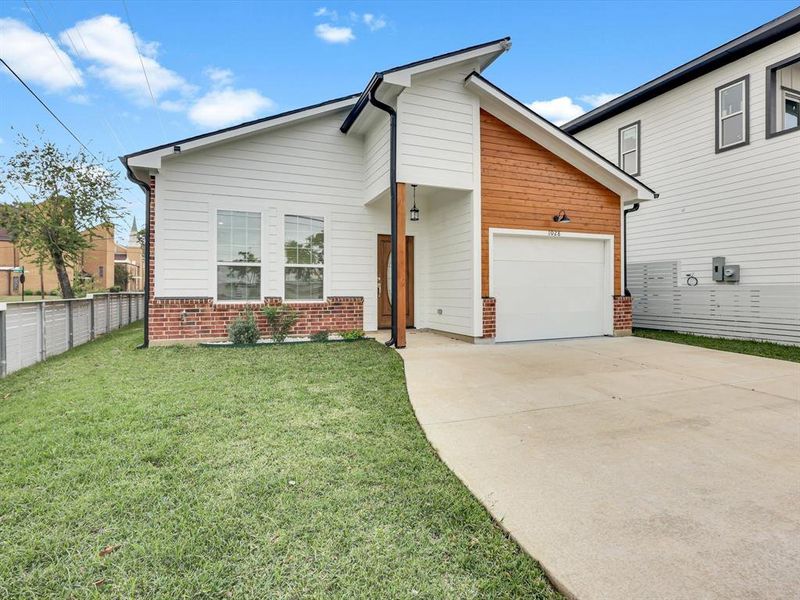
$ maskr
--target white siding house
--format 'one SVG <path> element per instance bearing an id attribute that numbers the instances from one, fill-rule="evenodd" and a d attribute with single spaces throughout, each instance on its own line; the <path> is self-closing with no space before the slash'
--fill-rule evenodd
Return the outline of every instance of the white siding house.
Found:
<path id="1" fill-rule="evenodd" d="M 792 86 L 800 83 L 800 8 L 565 125 L 564 129 L 608 159 L 622 165 L 622 154 L 628 153 L 627 169 L 659 192 L 659 199 L 628 215 L 627 285 L 634 298 L 634 326 L 692 332 L 703 334 L 800 343 L 800 130 L 793 119 Z M 724 257 L 725 267 L 738 266 L 739 272 L 714 280 L 713 258 Z M 620 134 L 638 123 L 638 138 L 627 143 Z M 738 138 L 724 139 L 730 130 Z M 774 74 L 777 84 L 767 85 Z M 731 101 L 730 88 L 737 97 Z M 681 83 L 670 83 L 683 76 Z"/>
<path id="2" fill-rule="evenodd" d="M 414 326 L 481 340 L 488 329 L 481 284 L 482 245 L 481 226 L 481 110 L 487 110 L 511 127 L 523 127 L 526 136 L 578 171 L 566 177 L 592 177 L 605 192 L 582 199 L 582 203 L 607 202 L 610 192 L 616 215 L 623 204 L 653 199 L 653 190 L 601 159 L 478 75 L 511 46 L 506 38 L 375 74 L 363 93 L 147 149 L 122 158 L 131 178 L 148 190 L 147 341 L 167 342 L 224 338 L 227 324 L 243 311 L 267 304 L 288 303 L 301 314 L 294 332 L 300 334 L 357 328 L 369 331 L 387 326 L 386 316 L 396 317 L 389 288 L 393 281 L 385 244 L 391 233 L 391 198 L 402 189 L 406 195 L 406 211 L 399 215 L 413 248 L 408 273 L 402 276 L 409 288 L 409 316 Z M 602 299 L 603 313 L 597 320 L 604 334 L 613 334 L 613 299 L 609 290 Z M 396 115 L 396 145 L 392 144 L 391 112 Z M 409 217 L 409 208 L 416 205 L 422 216 L 418 221 Z M 585 223 L 577 236 L 593 234 L 591 223 Z M 605 269 L 616 272 L 611 254 Z M 556 227 L 547 214 L 544 227 Z"/>

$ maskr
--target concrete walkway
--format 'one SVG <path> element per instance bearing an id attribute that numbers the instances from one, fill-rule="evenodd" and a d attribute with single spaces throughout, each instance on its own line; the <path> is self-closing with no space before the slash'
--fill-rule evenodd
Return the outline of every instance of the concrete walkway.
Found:
<path id="1" fill-rule="evenodd" d="M 421 424 L 440 456 L 532 556 L 539 560 L 559 588 L 580 599 L 797 599 L 800 588 L 800 364 L 635 338 L 603 338 L 489 346 L 473 345 L 428 333 L 411 333 L 403 355 L 411 401 Z"/>

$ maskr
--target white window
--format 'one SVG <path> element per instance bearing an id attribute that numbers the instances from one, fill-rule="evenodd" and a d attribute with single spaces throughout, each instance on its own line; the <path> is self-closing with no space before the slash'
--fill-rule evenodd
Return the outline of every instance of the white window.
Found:
<path id="1" fill-rule="evenodd" d="M 717 152 L 723 151 L 747 144 L 749 140 L 748 132 L 749 108 L 748 85 L 749 75 L 738 80 L 720 87 L 716 91 L 717 123 L 716 127 L 717 143 L 716 148 Z"/>
<path id="2" fill-rule="evenodd" d="M 217 215 L 217 301 L 252 301 L 261 300 L 261 214 L 257 212 L 250 212 L 227 210 L 218 210 Z"/>
<path id="3" fill-rule="evenodd" d="M 771 137 L 794 131 L 800 131 L 800 53 L 767 67 L 767 107 L 766 114 L 767 126 L 766 137 Z"/>
<path id="4" fill-rule="evenodd" d="M 619 129 L 619 166 L 627 173 L 631 175 L 639 175 L 640 171 L 640 121 Z"/>
<path id="5" fill-rule="evenodd" d="M 782 106 L 783 110 L 783 131 L 794 129 L 800 127 L 800 92 L 784 89 L 783 92 L 783 102 Z"/>
<path id="6" fill-rule="evenodd" d="M 284 253 L 285 257 L 284 278 L 284 299 L 289 300 L 323 300 L 324 294 L 324 218 L 290 215 L 286 215 L 284 225 Z"/>

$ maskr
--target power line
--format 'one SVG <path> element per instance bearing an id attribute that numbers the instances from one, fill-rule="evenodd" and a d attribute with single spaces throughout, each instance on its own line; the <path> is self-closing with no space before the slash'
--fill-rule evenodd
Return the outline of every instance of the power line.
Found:
<path id="1" fill-rule="evenodd" d="M 134 40 L 134 44 L 137 52 L 148 90 L 150 96 L 162 130 L 162 134 L 166 137 L 166 133 L 158 106 L 153 93 L 145 67 L 142 55 L 139 49 L 138 41 L 134 32 L 133 24 L 128 10 L 128 6 L 126 0 L 122 0 L 122 2 L 131 31 Z"/>
<path id="2" fill-rule="evenodd" d="M 9 71 L 37 100 L 51 115 L 79 144 L 99 165 L 101 162 L 77 136 L 50 108 L 31 88 L 10 66 L 2 57 L 0 61 Z"/>
<path id="3" fill-rule="evenodd" d="M 101 117 L 106 127 L 114 138 L 122 152 L 125 153 L 125 147 L 116 131 L 109 121 L 104 112 L 101 112 Z M 80 56 L 69 29 L 65 29 L 64 34 L 69 42 L 75 56 Z M 51 18 L 46 6 L 43 1 L 40 1 L 40 6 L 51 27 L 55 29 L 54 22 Z M 80 33 L 79 29 L 75 26 L 75 31 L 79 36 L 88 55 L 88 48 Z M 36 18 L 26 0 L 26 5 L 36 21 Z M 62 65 L 64 64 L 62 60 Z"/>

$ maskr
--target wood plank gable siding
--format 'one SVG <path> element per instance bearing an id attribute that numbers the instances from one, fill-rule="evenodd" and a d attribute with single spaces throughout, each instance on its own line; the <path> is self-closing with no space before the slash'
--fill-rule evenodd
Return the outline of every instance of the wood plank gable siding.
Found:
<path id="1" fill-rule="evenodd" d="M 614 235 L 614 294 L 621 294 L 620 244 L 621 238 L 621 209 L 619 196 L 568 163 L 482 109 L 480 113 L 481 175 L 481 250 L 482 296 L 489 296 L 489 262 L 488 233 L 490 228 L 501 228 L 543 230 L 560 230 L 568 232 L 606 234 Z M 552 217 L 562 209 L 566 211 L 572 222 L 564 225 L 554 223 Z"/>

